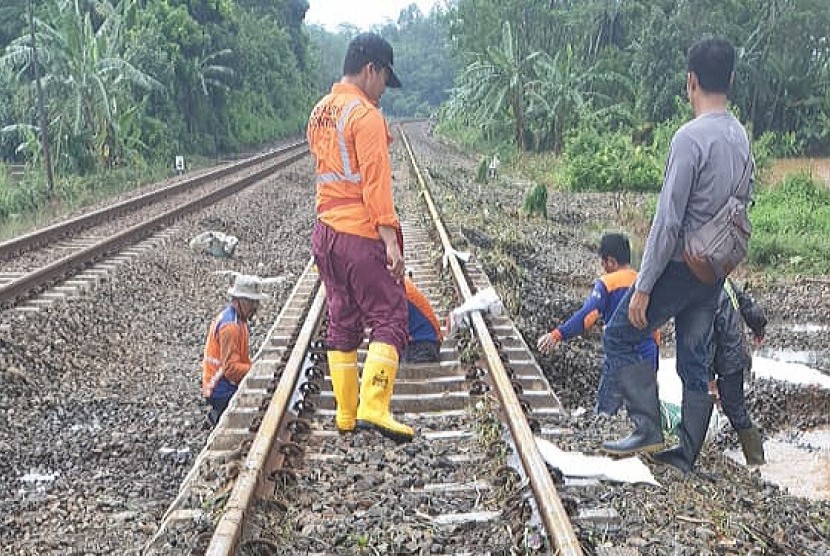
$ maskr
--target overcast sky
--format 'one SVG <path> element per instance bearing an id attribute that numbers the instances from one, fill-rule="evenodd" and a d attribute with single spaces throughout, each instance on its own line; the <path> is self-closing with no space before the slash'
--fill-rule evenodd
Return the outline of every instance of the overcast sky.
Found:
<path id="1" fill-rule="evenodd" d="M 306 14 L 305 20 L 307 23 L 323 25 L 328 31 L 336 31 L 339 24 L 345 22 L 353 24 L 362 30 L 368 30 L 372 25 L 385 23 L 386 18 L 396 21 L 401 10 L 413 3 L 417 4 L 423 13 L 428 14 L 432 8 L 440 0 L 309 0 L 310 7 Z"/>

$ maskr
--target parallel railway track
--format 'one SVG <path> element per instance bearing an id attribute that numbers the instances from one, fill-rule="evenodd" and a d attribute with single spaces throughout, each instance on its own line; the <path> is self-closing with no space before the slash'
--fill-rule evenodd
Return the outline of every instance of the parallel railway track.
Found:
<path id="1" fill-rule="evenodd" d="M 438 364 L 401 364 L 391 409 L 416 428 L 416 439 L 400 446 L 368 431 L 339 436 L 333 425 L 334 405 L 323 344 L 325 333 L 325 294 L 311 261 L 256 356 L 255 363 L 192 468 L 145 550 L 146 554 L 330 554 L 354 552 L 408 554 L 582 554 L 582 548 L 554 481 L 536 446 L 534 435 L 551 439 L 568 433 L 568 416 L 510 317 L 473 314 L 471 329 L 445 341 Z M 491 283 L 475 262 L 463 266 L 453 257 L 448 268 L 440 270 L 440 257 L 452 247 L 413 153 L 403 137 L 414 186 L 396 193 L 402 209 L 407 264 L 413 279 L 441 315 Z M 359 352 L 361 362 L 365 356 L 365 344 Z"/>
<path id="2" fill-rule="evenodd" d="M 0 259 L 3 263 L 6 278 L 0 281 L 0 307 L 12 306 L 32 296 L 128 246 L 145 239 L 182 216 L 200 209 L 255 183 L 308 154 L 306 143 L 299 142 L 221 168 L 48 227 L 0 243 Z"/>

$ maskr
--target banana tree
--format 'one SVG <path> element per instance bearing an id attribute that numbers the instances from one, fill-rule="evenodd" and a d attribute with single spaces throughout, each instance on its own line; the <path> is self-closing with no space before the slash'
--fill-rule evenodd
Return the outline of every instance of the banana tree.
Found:
<path id="1" fill-rule="evenodd" d="M 136 8 L 134 0 L 123 0 L 118 4 L 102 1 L 95 4 L 95 14 L 78 0 L 52 0 L 43 16 L 35 19 L 39 52 L 43 69 L 44 86 L 50 99 L 50 108 L 63 132 L 56 140 L 59 152 L 80 154 L 81 160 L 61 160 L 62 165 L 81 171 L 91 170 L 94 165 L 112 166 L 119 163 L 123 154 L 123 144 L 119 122 L 122 106 L 130 106 L 131 88 L 148 89 L 160 86 L 153 78 L 132 65 L 125 57 L 125 22 Z M 0 61 L 17 68 L 25 75 L 30 62 L 31 39 L 27 36 L 21 36 L 10 44 Z M 79 141 L 85 142 L 83 149 L 65 143 Z"/>
<path id="2" fill-rule="evenodd" d="M 500 47 L 488 47 L 483 53 L 477 53 L 472 56 L 472 62 L 463 69 L 448 105 L 449 116 L 468 119 L 486 128 L 499 124 L 501 119 L 506 120 L 513 128 L 514 141 L 519 149 L 525 149 L 526 113 L 528 102 L 528 93 L 535 79 L 537 64 L 542 53 L 537 51 L 524 56 L 517 49 L 509 21 L 502 25 L 502 38 Z"/>

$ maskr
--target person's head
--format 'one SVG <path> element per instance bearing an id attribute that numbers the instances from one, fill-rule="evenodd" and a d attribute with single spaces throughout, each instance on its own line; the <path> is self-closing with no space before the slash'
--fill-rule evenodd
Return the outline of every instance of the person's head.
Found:
<path id="1" fill-rule="evenodd" d="M 260 303 L 266 296 L 260 292 L 260 287 L 261 279 L 255 276 L 237 274 L 233 286 L 227 291 L 231 299 L 231 303 L 235 306 L 243 320 L 250 320 L 258 310 Z"/>
<path id="2" fill-rule="evenodd" d="M 397 88 L 401 87 L 401 83 L 394 72 L 393 63 L 393 50 L 390 44 L 380 36 L 374 33 L 363 33 L 358 35 L 349 43 L 344 60 L 343 71 L 344 80 L 357 86 L 372 100 L 376 102 L 380 99 L 386 87 Z"/>
<path id="3" fill-rule="evenodd" d="M 243 297 L 233 297 L 232 301 L 235 305 L 242 319 L 246 321 L 250 320 L 257 312 L 260 305 L 260 301 Z"/>
<path id="4" fill-rule="evenodd" d="M 705 38 L 694 44 L 688 52 L 687 94 L 694 108 L 701 97 L 714 97 L 725 102 L 727 94 L 734 78 L 735 52 L 734 46 L 728 40 L 717 38 Z"/>
<path id="5" fill-rule="evenodd" d="M 599 248 L 599 253 L 604 271 L 608 273 L 627 267 L 630 263 L 630 246 L 628 238 L 624 235 L 619 233 L 609 233 L 602 236 Z"/>

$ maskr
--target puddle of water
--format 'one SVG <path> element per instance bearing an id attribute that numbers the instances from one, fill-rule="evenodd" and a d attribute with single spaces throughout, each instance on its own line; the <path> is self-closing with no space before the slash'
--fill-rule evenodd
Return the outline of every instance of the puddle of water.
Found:
<path id="1" fill-rule="evenodd" d="M 817 360 L 817 355 L 814 351 L 795 350 L 784 348 L 762 348 L 757 353 L 759 355 L 754 358 L 753 363 L 757 362 L 759 357 L 773 360 L 778 362 L 791 363 L 798 363 L 806 365 L 814 364 Z"/>
<path id="2" fill-rule="evenodd" d="M 756 378 L 763 378 L 811 386 L 817 386 L 830 389 L 830 376 L 806 364 L 817 360 L 816 352 L 779 349 L 777 350 L 762 350 L 761 353 L 769 353 L 773 357 L 768 357 L 757 355 L 753 356 L 753 364 L 752 371 Z M 672 403 L 680 404 L 682 397 L 682 385 L 676 370 L 676 358 L 661 358 L 658 374 L 659 391 L 660 399 Z"/>
<path id="3" fill-rule="evenodd" d="M 779 159 L 775 161 L 772 167 L 771 178 L 771 183 L 776 183 L 782 179 L 786 174 L 798 171 L 806 171 L 812 174 L 815 179 L 821 179 L 830 186 L 830 158 L 793 158 Z"/>
<path id="4" fill-rule="evenodd" d="M 766 464 L 758 468 L 764 479 L 788 490 L 791 495 L 817 500 L 830 500 L 830 429 L 817 429 L 803 433 L 782 433 L 764 442 Z M 726 450 L 726 455 L 741 464 L 745 463 L 741 450 Z"/>
<path id="5" fill-rule="evenodd" d="M 824 325 L 812 324 L 797 324 L 791 326 L 790 329 L 793 332 L 800 333 L 817 334 L 815 333 L 825 332 L 829 330 L 828 326 Z"/>
<path id="6" fill-rule="evenodd" d="M 757 355 L 753 357 L 752 373 L 758 378 L 765 378 L 805 385 L 813 385 L 830 389 L 830 375 L 825 374 L 807 365 L 815 361 L 817 357 L 815 352 L 806 352 L 787 350 L 777 350 L 776 357 L 770 358 Z"/>

